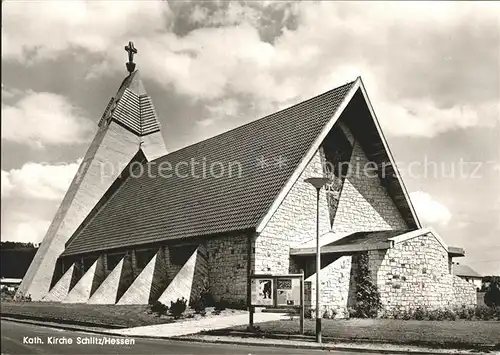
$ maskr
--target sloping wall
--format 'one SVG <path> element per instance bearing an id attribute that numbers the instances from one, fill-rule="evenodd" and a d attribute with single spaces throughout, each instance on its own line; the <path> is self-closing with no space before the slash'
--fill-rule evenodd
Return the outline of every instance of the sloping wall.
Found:
<path id="1" fill-rule="evenodd" d="M 193 287 L 193 282 L 195 279 L 196 268 L 198 256 L 198 249 L 196 249 L 188 260 L 184 265 L 179 272 L 161 295 L 158 300 L 162 303 L 170 307 L 171 302 L 174 302 L 178 299 L 182 298 L 186 299 L 187 303 L 189 304 Z"/>
<path id="2" fill-rule="evenodd" d="M 91 304 L 115 304 L 122 270 L 124 261 L 123 257 L 120 261 L 106 278 L 92 295 L 87 303 Z"/>
<path id="3" fill-rule="evenodd" d="M 146 266 L 136 278 L 116 304 L 122 305 L 129 304 L 148 304 L 150 296 L 150 293 L 153 279 L 154 269 L 156 264 L 156 260 L 157 254 L 148 263 Z"/>
<path id="4" fill-rule="evenodd" d="M 75 265 L 73 263 L 70 267 L 50 291 L 43 299 L 43 301 L 54 302 L 60 302 L 66 298 L 70 289 L 71 283 L 73 276 Z"/>
<path id="5" fill-rule="evenodd" d="M 89 268 L 83 276 L 77 283 L 70 291 L 67 296 L 63 301 L 63 303 L 85 303 L 90 299 L 93 282 L 98 261 L 96 260 L 93 265 Z"/>

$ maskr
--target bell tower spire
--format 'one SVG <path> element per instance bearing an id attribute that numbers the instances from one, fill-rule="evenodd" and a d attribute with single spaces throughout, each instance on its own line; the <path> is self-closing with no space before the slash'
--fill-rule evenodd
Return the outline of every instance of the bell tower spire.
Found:
<path id="1" fill-rule="evenodd" d="M 48 294 L 51 287 L 59 278 L 62 271 L 57 260 L 65 248 L 65 244 L 121 173 L 123 168 L 133 160 L 140 149 L 149 162 L 167 153 L 161 132 L 160 123 L 151 98 L 147 94 L 132 57 L 138 52 L 131 41 L 125 48 L 129 54 L 127 69 L 130 73 L 123 81 L 116 94 L 109 102 L 99 122 L 99 128 L 85 155 L 78 172 L 71 183 L 47 232 L 19 288 L 16 296 L 29 294 L 35 302 L 41 300 Z"/>

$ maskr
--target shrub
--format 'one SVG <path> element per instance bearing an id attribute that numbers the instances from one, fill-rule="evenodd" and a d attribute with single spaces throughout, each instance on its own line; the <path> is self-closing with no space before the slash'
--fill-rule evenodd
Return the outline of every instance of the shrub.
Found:
<path id="1" fill-rule="evenodd" d="M 424 320 L 426 317 L 426 313 L 427 313 L 425 309 L 419 306 L 420 307 L 417 307 L 413 313 L 413 315 L 414 319 L 419 320 Z"/>
<path id="2" fill-rule="evenodd" d="M 236 303 L 232 303 L 231 305 L 231 309 L 232 308 L 240 310 L 247 310 L 248 308 L 247 302 L 244 300 L 238 300 Z"/>
<path id="3" fill-rule="evenodd" d="M 210 291 L 209 286 L 208 278 L 205 278 L 201 284 L 198 288 L 198 296 L 194 298 L 191 302 L 191 307 L 197 314 L 206 315 L 206 307 L 210 307 L 215 304 L 214 299 Z"/>
<path id="4" fill-rule="evenodd" d="M 228 307 L 228 302 L 222 296 L 219 301 L 215 302 L 215 308 L 214 310 L 218 312 L 223 311 Z"/>
<path id="5" fill-rule="evenodd" d="M 401 315 L 401 319 L 405 320 L 409 320 L 414 319 L 414 314 L 412 310 L 410 309 L 408 309 L 403 310 Z"/>
<path id="6" fill-rule="evenodd" d="M 356 256 L 358 267 L 357 274 L 355 275 L 356 289 L 356 302 L 352 316 L 360 318 L 376 318 L 378 314 L 379 310 L 381 310 L 382 306 L 377 286 L 373 281 L 371 275 L 368 265 L 368 252 L 363 252 Z"/>
<path id="7" fill-rule="evenodd" d="M 337 313 L 338 312 L 334 309 L 329 310 L 325 308 L 324 312 L 323 313 L 322 318 L 327 319 L 334 319 Z"/>
<path id="8" fill-rule="evenodd" d="M 250 332 L 254 332 L 258 333 L 263 331 L 262 330 L 260 326 L 255 326 L 255 325 L 252 327 L 248 326 L 246 327 L 246 331 Z"/>
<path id="9" fill-rule="evenodd" d="M 474 317 L 475 311 L 475 307 L 471 307 L 463 306 L 462 307 L 456 308 L 455 311 L 456 314 L 459 319 L 468 320 L 472 320 Z"/>
<path id="10" fill-rule="evenodd" d="M 445 320 L 454 321 L 458 319 L 467 320 L 500 320 L 500 307 L 474 306 L 464 306 L 452 309 L 447 308 L 428 309 L 420 306 L 415 309 L 405 310 L 400 309 L 400 307 L 396 307 L 389 311 L 388 310 L 384 311 L 382 317 L 385 318 L 389 318 L 407 320 L 413 319 L 414 320 L 424 320 L 443 321 Z"/>
<path id="11" fill-rule="evenodd" d="M 203 299 L 200 297 L 197 298 L 191 302 L 191 306 L 197 315 L 198 314 L 205 315 L 206 313 L 206 306 Z"/>
<path id="12" fill-rule="evenodd" d="M 495 318 L 495 308 L 486 306 L 477 306 L 474 311 L 475 319 L 480 320 L 491 320 Z"/>
<path id="13" fill-rule="evenodd" d="M 168 311 L 168 306 L 165 305 L 159 301 L 156 301 L 150 305 L 150 308 L 151 312 L 156 313 L 159 317 L 166 314 Z"/>
<path id="14" fill-rule="evenodd" d="M 198 297 L 196 298 L 197 302 L 198 300 L 207 307 L 215 306 L 215 302 L 213 296 L 210 291 L 208 278 L 205 278 L 201 284 L 198 288 Z"/>
<path id="15" fill-rule="evenodd" d="M 175 319 L 179 319 L 185 311 L 187 307 L 187 300 L 183 297 L 174 302 L 172 300 L 170 308 L 170 312 Z"/>
<path id="16" fill-rule="evenodd" d="M 25 295 L 21 292 L 20 291 L 18 295 L 14 297 L 14 301 L 21 302 L 30 302 L 32 301 L 31 294 Z"/>
<path id="17" fill-rule="evenodd" d="M 310 308 L 306 308 L 304 312 L 304 318 L 312 319 L 310 318 L 312 318 L 315 311 L 314 309 Z"/>
<path id="18" fill-rule="evenodd" d="M 442 315 L 445 320 L 455 321 L 457 318 L 457 314 L 452 310 L 447 308 L 443 310 Z"/>

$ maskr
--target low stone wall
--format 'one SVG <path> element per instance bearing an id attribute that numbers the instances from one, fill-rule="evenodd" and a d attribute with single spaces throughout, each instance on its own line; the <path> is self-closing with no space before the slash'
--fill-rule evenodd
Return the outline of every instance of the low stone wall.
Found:
<path id="1" fill-rule="evenodd" d="M 453 287 L 454 305 L 461 305 L 468 306 L 477 304 L 477 293 L 474 285 L 466 281 L 459 277 L 452 275 L 453 281 Z"/>
<path id="2" fill-rule="evenodd" d="M 373 251 L 368 252 L 369 256 L 369 266 L 379 290 L 383 307 L 388 310 L 395 308 L 406 309 L 413 309 L 419 306 L 430 308 L 451 308 L 463 305 L 476 305 L 476 296 L 473 286 L 452 275 L 447 251 L 434 236 L 428 234 L 395 244 L 393 249 Z"/>

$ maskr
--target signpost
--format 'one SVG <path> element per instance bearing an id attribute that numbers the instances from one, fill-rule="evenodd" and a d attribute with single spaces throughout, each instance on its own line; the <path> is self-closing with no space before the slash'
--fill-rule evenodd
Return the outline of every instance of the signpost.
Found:
<path id="1" fill-rule="evenodd" d="M 249 326 L 253 328 L 253 315 L 255 307 L 266 307 L 274 309 L 291 309 L 298 310 L 300 314 L 300 333 L 304 334 L 304 276 L 303 271 L 299 274 L 289 274 L 285 275 L 269 274 L 254 274 L 250 276 L 251 293 L 249 321 Z"/>

